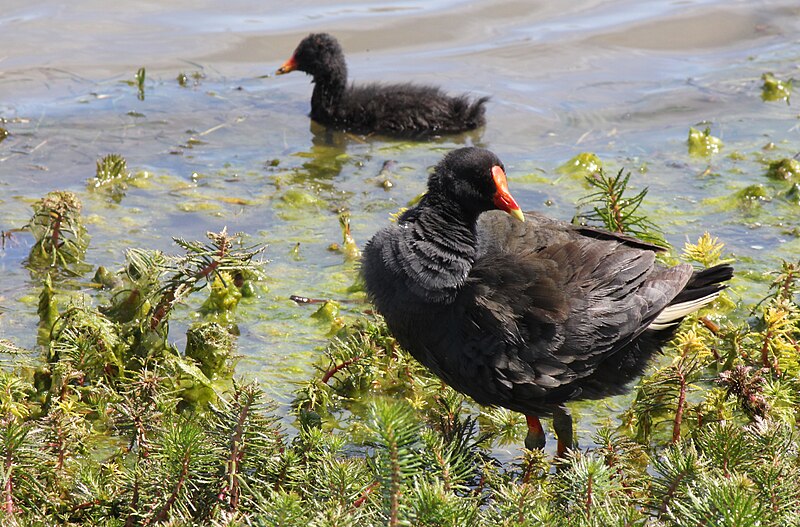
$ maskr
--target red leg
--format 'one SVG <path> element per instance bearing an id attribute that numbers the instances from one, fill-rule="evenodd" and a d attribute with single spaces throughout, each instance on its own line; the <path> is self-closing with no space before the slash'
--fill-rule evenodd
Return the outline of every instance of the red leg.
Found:
<path id="1" fill-rule="evenodd" d="M 568 450 L 576 446 L 573 441 L 573 426 L 571 413 L 564 405 L 560 405 L 554 408 L 553 415 L 553 427 L 558 440 L 557 445 L 557 457 L 564 457 Z"/>
<path id="2" fill-rule="evenodd" d="M 561 439 L 559 438 L 557 441 L 557 450 L 556 457 L 559 458 L 563 458 L 565 455 L 567 451 L 567 447 Z"/>
<path id="3" fill-rule="evenodd" d="M 545 444 L 545 434 L 541 423 L 537 415 L 526 415 L 526 419 L 528 428 L 528 433 L 525 439 L 525 447 L 531 450 L 538 449 L 543 449 Z"/>

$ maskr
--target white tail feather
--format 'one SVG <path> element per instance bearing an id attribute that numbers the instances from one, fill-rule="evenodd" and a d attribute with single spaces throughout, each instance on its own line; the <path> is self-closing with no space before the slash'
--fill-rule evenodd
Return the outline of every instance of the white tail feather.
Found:
<path id="1" fill-rule="evenodd" d="M 719 290 L 709 295 L 694 300 L 667 306 L 648 327 L 648 329 L 657 330 L 661 330 L 666 329 L 679 323 L 682 318 L 691 313 L 710 303 L 719 296 Z"/>

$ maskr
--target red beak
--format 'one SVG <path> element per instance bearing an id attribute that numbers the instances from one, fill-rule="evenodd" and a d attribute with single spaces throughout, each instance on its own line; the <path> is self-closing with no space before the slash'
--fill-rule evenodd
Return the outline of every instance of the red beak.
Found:
<path id="1" fill-rule="evenodd" d="M 285 62 L 276 72 L 277 75 L 288 73 L 297 69 L 297 64 L 295 60 L 294 56 L 293 56 Z"/>
<path id="2" fill-rule="evenodd" d="M 507 183 L 506 174 L 500 166 L 494 166 L 492 169 L 492 175 L 496 188 L 496 192 L 493 199 L 495 205 L 498 209 L 506 212 L 520 221 L 524 222 L 524 216 L 518 205 L 509 192 Z"/>

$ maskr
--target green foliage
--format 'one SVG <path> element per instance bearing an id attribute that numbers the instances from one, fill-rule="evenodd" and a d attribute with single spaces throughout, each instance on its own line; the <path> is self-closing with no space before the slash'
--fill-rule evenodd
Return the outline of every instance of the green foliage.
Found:
<path id="1" fill-rule="evenodd" d="M 132 174 L 128 170 L 126 161 L 120 154 L 109 154 L 97 161 L 95 177 L 89 180 L 88 184 L 91 189 L 104 192 L 114 203 L 119 203 L 125 195 L 128 188 L 128 184 L 133 178 Z"/>
<path id="2" fill-rule="evenodd" d="M 55 299 L 55 292 L 50 274 L 48 272 L 45 276 L 39 298 L 37 313 L 39 316 L 39 325 L 38 340 L 39 344 L 45 345 L 49 342 L 50 334 L 58 316 L 58 310 L 57 303 Z"/>
<path id="3" fill-rule="evenodd" d="M 29 264 L 37 268 L 56 267 L 63 269 L 69 269 L 75 264 L 81 262 L 89 242 L 89 238 L 81 217 L 82 204 L 75 193 L 64 191 L 52 191 L 33 205 L 34 215 L 25 227 L 33 235 L 35 242 L 29 254 Z"/>
<path id="4" fill-rule="evenodd" d="M 722 252 L 724 248 L 724 244 L 719 242 L 718 238 L 712 236 L 706 231 L 698 240 L 696 244 L 692 244 L 687 241 L 684 246 L 682 257 L 687 261 L 700 263 L 703 267 L 707 268 L 724 263 L 733 263 L 733 259 L 722 259 Z"/>
<path id="5" fill-rule="evenodd" d="M 584 450 L 574 450 L 554 466 L 547 452 L 522 450 L 523 416 L 500 408 L 480 408 L 433 376 L 396 343 L 381 317 L 349 320 L 330 303 L 319 316 L 336 331 L 308 380 L 297 387 L 288 417 L 253 384 L 234 380 L 236 307 L 247 283 L 259 277 L 255 257 L 262 251 L 223 231 L 201 242 L 175 241 L 186 253 L 176 258 L 154 251 L 129 249 L 124 268 L 114 272 L 99 269 L 92 280 L 101 309 L 90 296 L 63 295 L 63 277 L 54 272 L 43 276 L 39 307 L 42 353 L 38 363 L 0 371 L 0 516 L 4 524 L 32 525 L 365 526 L 583 526 L 796 525 L 800 522 L 800 442 L 795 429 L 800 400 L 800 312 L 795 301 L 800 290 L 799 264 L 786 262 L 776 271 L 767 296 L 737 322 L 736 314 L 747 311 L 723 296 L 702 313 L 688 317 L 661 359 L 643 376 L 620 420 L 598 429 Z M 587 180 L 597 191 L 587 198 L 594 210 L 588 220 L 620 232 L 647 238 L 651 226 L 638 211 L 645 194 L 624 197 L 630 175 L 608 178 L 601 172 Z M 170 344 L 169 321 L 176 303 L 207 288 L 209 295 L 187 333 L 184 354 Z M 718 240 L 707 233 L 684 248 L 684 258 L 707 266 L 727 261 Z M 10 343 L 0 341 L 2 353 L 27 353 Z"/>
<path id="6" fill-rule="evenodd" d="M 371 462 L 374 468 L 382 498 L 382 514 L 391 527 L 399 524 L 403 494 L 403 490 L 409 486 L 409 481 L 422 466 L 419 454 L 419 424 L 410 406 L 406 404 L 396 402 L 392 403 L 380 400 L 372 408 L 368 426 L 368 436 L 375 449 Z M 405 511 L 404 516 L 409 514 Z"/>
<path id="7" fill-rule="evenodd" d="M 647 193 L 647 188 L 632 197 L 625 195 L 631 175 L 630 173 L 623 175 L 623 170 L 619 171 L 615 177 L 607 176 L 601 168 L 598 172 L 586 176 L 587 183 L 595 191 L 579 201 L 579 208 L 591 206 L 593 211 L 587 213 L 579 214 L 573 221 L 588 224 L 594 224 L 613 232 L 635 236 L 645 241 L 661 245 L 666 245 L 662 235 L 658 231 L 654 224 L 638 211 Z"/>
<path id="8" fill-rule="evenodd" d="M 192 326 L 187 332 L 187 341 L 185 353 L 186 358 L 194 359 L 202 372 L 207 378 L 212 379 L 218 376 L 226 377 L 232 375 L 233 365 L 232 361 L 235 343 L 234 336 L 218 323 L 208 321 Z"/>

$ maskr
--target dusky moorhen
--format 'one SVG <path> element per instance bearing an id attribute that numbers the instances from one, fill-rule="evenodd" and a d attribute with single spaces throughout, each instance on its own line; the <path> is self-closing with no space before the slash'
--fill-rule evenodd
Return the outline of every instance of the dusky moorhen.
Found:
<path id="1" fill-rule="evenodd" d="M 471 100 L 467 95 L 449 96 L 436 87 L 407 84 L 370 84 L 359 86 L 347 86 L 347 68 L 343 52 L 337 40 L 327 33 L 311 34 L 300 42 L 293 54 L 275 73 L 282 74 L 297 70 L 311 75 L 315 84 L 312 95 L 310 117 L 319 123 L 339 129 L 361 134 L 377 133 L 405 137 L 422 137 L 463 132 L 485 125 L 484 105 L 488 97 Z"/>
<path id="2" fill-rule="evenodd" d="M 641 374 L 651 356 L 674 335 L 683 317 L 714 300 L 734 273 L 729 264 L 696 271 L 688 263 L 666 268 L 655 261 L 655 253 L 664 249 L 627 236 L 558 221 L 534 212 L 522 213 L 508 190 L 503 163 L 489 150 L 471 147 L 451 151 L 438 164 L 428 180 L 428 191 L 416 206 L 403 213 L 397 222 L 377 232 L 364 248 L 362 270 L 369 296 L 399 343 L 443 381 L 483 405 L 496 405 L 526 414 L 528 425 L 527 448 L 542 448 L 546 440 L 538 417 L 552 415 L 560 456 L 573 444 L 572 419 L 563 403 L 578 399 L 596 399 L 625 392 L 627 385 Z"/>

